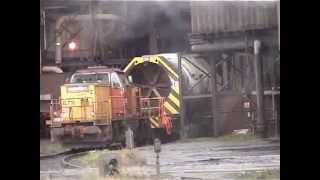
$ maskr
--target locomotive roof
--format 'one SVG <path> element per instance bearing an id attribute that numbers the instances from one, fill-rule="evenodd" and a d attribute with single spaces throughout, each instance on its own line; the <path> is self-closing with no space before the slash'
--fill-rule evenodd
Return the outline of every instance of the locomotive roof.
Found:
<path id="1" fill-rule="evenodd" d="M 86 69 L 81 69 L 76 71 L 76 73 L 96 73 L 111 72 L 123 72 L 123 70 L 116 68 L 111 68 L 103 66 L 98 66 L 96 67 L 89 67 Z"/>

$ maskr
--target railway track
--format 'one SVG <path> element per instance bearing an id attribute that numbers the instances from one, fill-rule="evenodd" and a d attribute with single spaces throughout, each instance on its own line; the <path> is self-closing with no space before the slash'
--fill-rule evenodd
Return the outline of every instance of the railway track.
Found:
<path id="1" fill-rule="evenodd" d="M 105 150 L 103 149 L 116 150 L 121 149 L 122 147 L 121 143 L 114 143 L 109 145 L 101 144 L 87 144 L 75 145 L 71 146 L 71 148 L 65 151 L 61 152 L 55 154 L 45 155 L 40 156 L 40 160 L 42 160 L 50 158 L 54 158 L 60 156 L 79 153 L 86 152 L 94 150 Z"/>
<path id="2" fill-rule="evenodd" d="M 89 166 L 87 164 L 82 161 L 79 163 L 80 160 L 78 158 L 82 156 L 84 156 L 88 154 L 88 151 L 84 151 L 86 152 L 81 152 L 68 155 L 67 155 L 62 159 L 61 163 L 63 168 L 80 168 L 78 169 L 84 168 Z"/>
<path id="3" fill-rule="evenodd" d="M 279 162 L 279 150 L 280 148 L 278 144 L 267 144 L 264 142 L 259 142 L 253 141 L 249 143 L 228 144 L 213 144 L 211 141 L 196 144 L 192 143 L 182 143 L 169 144 L 163 147 L 165 153 L 161 154 L 161 176 L 173 177 L 173 179 L 195 180 L 200 179 L 206 180 L 217 179 L 236 179 L 232 176 L 240 176 L 244 173 L 252 173 L 272 170 L 280 171 Z M 87 154 L 91 150 L 97 150 L 97 147 L 92 148 L 73 149 L 73 151 L 63 153 L 62 155 L 53 156 L 51 159 L 57 158 L 62 168 L 71 173 L 86 171 L 90 168 L 89 164 L 80 160 L 80 157 Z M 154 154 L 152 146 L 145 146 L 147 147 L 137 148 L 137 149 L 147 160 L 146 168 L 149 170 L 147 174 L 154 177 L 153 167 L 154 165 Z M 59 171 L 55 171 L 50 168 L 51 172 L 42 171 L 41 174 L 59 174 Z"/>
<path id="4" fill-rule="evenodd" d="M 117 143 L 111 145 L 105 146 L 107 145 L 96 145 L 76 146 L 66 151 L 55 154 L 43 156 L 40 156 L 40 175 L 50 176 L 67 177 L 71 176 L 74 177 L 77 175 L 77 171 L 79 171 L 79 169 L 89 168 L 89 164 L 85 162 L 80 160 L 81 158 L 79 157 L 86 155 L 91 151 L 98 150 L 102 150 L 107 149 L 112 150 L 121 149 L 121 144 L 115 144 Z"/>

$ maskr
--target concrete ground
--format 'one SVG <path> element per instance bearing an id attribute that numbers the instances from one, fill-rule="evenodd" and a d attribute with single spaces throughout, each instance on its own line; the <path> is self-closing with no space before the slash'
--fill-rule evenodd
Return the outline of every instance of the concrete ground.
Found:
<path id="1" fill-rule="evenodd" d="M 280 142 L 275 142 L 258 139 L 239 140 L 230 138 L 229 140 L 224 139 L 204 138 L 199 138 L 201 139 L 189 140 L 186 142 L 180 142 L 168 144 L 162 146 L 162 151 L 160 154 L 161 173 L 177 177 L 194 178 L 223 179 L 235 179 L 251 172 L 280 170 Z M 148 166 L 154 166 L 155 162 L 155 155 L 153 152 L 153 146 L 138 148 L 138 151 L 146 157 Z"/>
<path id="2" fill-rule="evenodd" d="M 160 154 L 160 169 L 161 175 L 159 179 L 280 179 L 280 142 L 274 140 L 258 139 L 250 137 L 243 137 L 204 138 L 191 139 L 162 145 L 162 150 Z M 62 157 L 58 157 L 54 159 L 40 160 L 41 169 L 40 173 L 41 179 L 99 179 L 97 173 L 97 168 L 93 166 L 88 166 L 82 169 L 73 169 L 71 170 L 60 167 L 59 163 Z M 155 165 L 156 156 L 153 150 L 153 146 L 135 148 L 131 153 L 143 160 L 144 164 L 137 166 L 132 166 L 121 171 L 123 176 L 115 179 L 155 179 L 156 172 Z M 90 153 L 90 157 L 83 157 L 82 161 L 90 159 L 91 160 L 96 160 L 92 157 L 97 157 L 96 153 L 102 154 L 103 153 L 98 151 Z M 109 155 L 110 151 L 104 150 L 105 156 Z M 123 151 L 112 151 L 112 153 L 122 153 Z"/>

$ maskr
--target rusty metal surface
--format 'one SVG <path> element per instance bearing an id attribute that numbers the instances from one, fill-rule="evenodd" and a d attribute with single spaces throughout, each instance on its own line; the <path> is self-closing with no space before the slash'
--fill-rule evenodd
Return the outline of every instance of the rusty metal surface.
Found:
<path id="1" fill-rule="evenodd" d="M 258 29 L 273 28 L 277 27 L 277 6 L 276 2 L 265 2 L 243 1 L 234 2 L 228 1 L 221 2 L 219 1 L 206 2 L 196 1 L 191 1 L 191 19 L 192 33 L 205 33 L 228 32 Z"/>
<path id="2" fill-rule="evenodd" d="M 232 130 L 249 128 L 249 120 L 246 113 L 242 103 L 243 99 L 241 95 L 227 95 L 223 96 L 220 96 L 219 103 L 219 108 L 218 106 L 220 113 L 222 122 L 220 122 L 221 129 L 221 133 L 223 134 L 227 134 L 232 132 Z"/>

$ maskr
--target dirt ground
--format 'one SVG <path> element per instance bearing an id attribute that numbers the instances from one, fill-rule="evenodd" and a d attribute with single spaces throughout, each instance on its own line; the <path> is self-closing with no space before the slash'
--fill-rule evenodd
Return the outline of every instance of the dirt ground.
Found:
<path id="1" fill-rule="evenodd" d="M 246 139 L 242 140 L 234 139 L 228 139 L 200 138 L 193 141 L 183 142 L 179 142 L 168 144 L 162 146 L 162 151 L 160 154 L 160 162 L 161 166 L 160 170 L 162 174 L 171 175 L 175 177 L 222 179 L 236 178 L 245 173 L 269 170 L 280 170 L 280 143 L 257 139 Z M 153 146 L 138 148 L 138 151 L 146 158 L 148 166 L 154 166 L 155 162 L 155 155 L 153 152 Z"/>
<path id="2" fill-rule="evenodd" d="M 131 151 L 126 150 L 116 151 L 97 151 L 89 153 L 86 157 L 82 157 L 82 161 L 94 162 L 102 154 L 105 156 L 110 156 L 110 153 L 129 154 L 131 158 L 126 159 L 140 165 L 131 165 L 121 169 L 121 176 L 112 179 L 231 179 L 280 179 L 280 141 L 265 140 L 248 137 L 223 137 L 221 138 L 203 138 L 191 139 L 162 145 L 162 150 L 160 154 L 160 170 L 161 176 L 156 178 L 156 156 L 152 146 L 139 147 Z M 41 179 L 94 179 L 107 179 L 105 178 L 99 178 L 97 167 L 93 166 L 88 166 L 82 169 L 65 169 L 59 166 L 59 162 L 62 157 L 58 158 L 45 160 L 40 161 L 41 170 L 40 175 Z M 142 163 L 136 163 L 138 159 Z"/>

